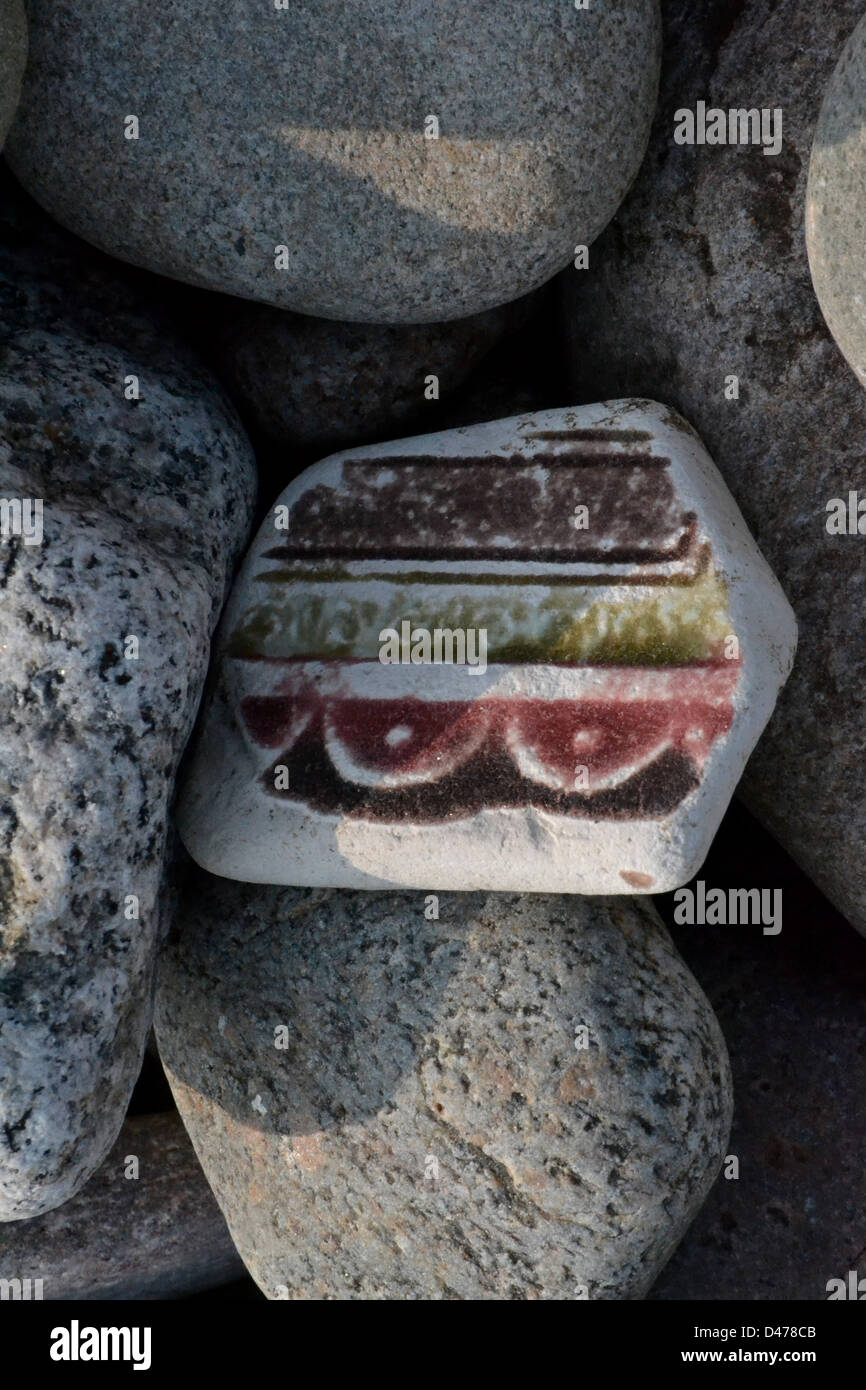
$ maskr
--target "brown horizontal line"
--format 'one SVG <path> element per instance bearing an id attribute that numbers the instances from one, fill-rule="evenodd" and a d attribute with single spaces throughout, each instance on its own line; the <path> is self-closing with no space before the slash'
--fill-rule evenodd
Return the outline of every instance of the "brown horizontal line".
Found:
<path id="1" fill-rule="evenodd" d="M 499 562 L 561 564 L 659 564 L 684 559 L 689 553 L 694 539 L 694 526 L 689 525 L 673 548 L 666 550 L 653 550 L 626 546 L 616 547 L 600 552 L 593 550 L 581 552 L 539 548 L 522 550 L 504 547 L 422 547 L 401 551 L 392 546 L 372 546 L 362 548 L 334 545 L 281 546 L 265 552 L 264 558 L 289 561 L 306 560 L 347 561 L 386 560 L 412 562 L 473 562 Z"/>
<path id="2" fill-rule="evenodd" d="M 524 435 L 523 439 L 551 442 L 618 443 L 650 443 L 654 437 L 651 432 L 639 430 L 606 430 L 599 428 L 539 431 Z"/>
<path id="3" fill-rule="evenodd" d="M 382 454 L 368 459 L 348 458 L 343 461 L 343 467 L 364 468 L 374 467 L 378 469 L 418 465 L 425 467 L 498 467 L 505 465 L 534 469 L 540 466 L 545 468 L 582 467 L 595 468 L 613 466 L 639 467 L 665 470 L 670 467 L 670 459 L 644 452 L 626 453 L 612 453 L 608 458 L 596 452 L 583 454 L 576 451 L 558 453 L 539 453 L 528 457 L 524 454 L 472 456 L 429 456 L 425 455 L 392 457 Z"/>

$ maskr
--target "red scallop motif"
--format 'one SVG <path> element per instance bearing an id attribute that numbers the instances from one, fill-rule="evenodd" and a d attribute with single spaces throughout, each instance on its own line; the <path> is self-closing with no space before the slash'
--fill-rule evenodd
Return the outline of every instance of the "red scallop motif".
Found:
<path id="1" fill-rule="evenodd" d="M 488 733 L 489 717 L 485 706 L 462 701 L 434 702 L 415 699 L 387 700 L 344 698 L 327 701 L 324 723 L 325 745 L 338 772 L 347 780 L 364 784 L 396 787 L 418 781 L 437 781 L 453 772 L 476 752 Z"/>
<path id="2" fill-rule="evenodd" d="M 702 767 L 715 741 L 729 731 L 733 720 L 732 696 L 739 672 L 728 668 L 692 668 L 673 673 L 668 698 L 630 697 L 621 672 L 612 677 L 608 696 L 575 699 L 497 698 L 475 701 L 438 701 L 409 697 L 390 699 L 321 694 L 314 683 L 296 676 L 282 682 L 273 695 L 246 697 L 241 703 L 241 714 L 252 739 L 262 749 L 289 751 L 303 735 L 323 742 L 336 771 L 347 781 L 360 785 L 395 788 L 448 777 L 486 745 L 485 756 L 507 752 L 524 779 L 560 791 L 612 789 L 646 768 L 670 748 L 687 755 L 695 767 Z"/>
<path id="3" fill-rule="evenodd" d="M 592 791 L 613 787 L 646 767 L 675 743 L 676 717 L 669 704 L 648 701 L 618 702 L 556 700 L 548 702 L 534 701 L 520 702 L 507 718 L 506 746 L 523 777 L 555 789 L 571 791 L 580 786 Z"/>
<path id="4" fill-rule="evenodd" d="M 241 700 L 241 713 L 248 732 L 255 743 L 262 748 L 289 750 L 308 726 L 317 708 L 318 701 L 315 695 L 308 691 L 298 695 L 251 696 Z"/>

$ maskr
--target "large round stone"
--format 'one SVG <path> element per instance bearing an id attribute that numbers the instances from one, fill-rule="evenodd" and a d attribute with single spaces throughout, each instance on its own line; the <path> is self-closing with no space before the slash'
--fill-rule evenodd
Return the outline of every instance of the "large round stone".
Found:
<path id="1" fill-rule="evenodd" d="M 9 152 L 18 176 L 52 214 L 78 234 L 126 260 L 195 284 L 325 317 L 382 322 L 436 321 L 471 314 L 515 298 L 544 282 L 597 236 L 616 210 L 642 159 L 656 96 L 660 48 L 657 0 L 575 7 L 571 0 L 362 0 L 319 0 L 278 9 L 270 0 L 233 0 L 230 4 L 166 8 L 161 0 L 119 6 L 112 0 L 31 0 L 32 58 Z"/>
<path id="2" fill-rule="evenodd" d="M 703 1201 L 725 1153 L 731 1114 L 730 1078 L 724 1041 L 708 1004 L 650 907 L 634 900 L 573 897 L 313 891 L 242 886 L 197 873 L 191 880 L 160 975 L 157 1034 L 179 1108 L 243 1260 L 269 1298 L 525 1299 L 642 1298 Z"/>

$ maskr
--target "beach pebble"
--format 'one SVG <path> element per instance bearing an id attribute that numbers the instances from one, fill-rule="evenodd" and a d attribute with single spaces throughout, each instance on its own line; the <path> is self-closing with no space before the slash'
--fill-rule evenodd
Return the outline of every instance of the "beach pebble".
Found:
<path id="1" fill-rule="evenodd" d="M 30 277 L 34 246 L 0 256 L 0 491 L 3 503 L 0 543 L 0 973 L 0 1221 L 36 1217 L 74 1196 L 104 1159 L 120 1128 L 150 1027 L 153 958 L 170 894 L 165 872 L 168 811 L 175 771 L 193 723 L 208 663 L 210 640 L 233 564 L 251 520 L 255 489 L 254 462 L 236 417 L 214 382 L 139 303 L 137 322 L 124 303 L 102 328 L 93 306 L 80 324 L 64 315 L 65 286 Z"/>
<path id="2" fill-rule="evenodd" d="M 223 376 L 237 404 L 257 430 L 280 445 L 323 450 L 356 445 L 394 431 L 415 419 L 434 418 L 506 332 L 518 331 L 531 312 L 534 296 L 516 303 L 448 323 L 408 326 L 343 323 L 301 316 L 259 305 L 249 306 L 226 300 L 218 330 L 218 353 Z"/>
<path id="3" fill-rule="evenodd" d="M 13 119 L 20 95 L 22 78 L 27 57 L 27 22 L 22 0 L 0 0 L 0 148 L 2 148 L 6 135 Z"/>
<path id="4" fill-rule="evenodd" d="M 539 0 L 440 0 L 433 5 L 392 0 L 328 0 L 277 7 L 268 0 L 234 0 L 231 6 L 178 7 L 167 24 L 161 0 L 119 6 L 111 0 L 29 0 L 32 58 L 8 153 L 14 170 L 29 191 L 66 227 L 122 259 L 200 286 L 327 318 L 388 323 L 436 322 L 482 312 L 540 286 L 592 242 L 616 210 L 637 171 L 644 151 L 657 92 L 660 46 L 657 0 L 585 7 Z"/>
<path id="5" fill-rule="evenodd" d="M 635 900 L 501 895 L 317 892 L 235 885 L 197 873 L 190 885 L 160 969 L 156 1023 L 161 1052 L 185 1124 L 246 1266 L 269 1299 L 630 1299 L 643 1297 L 703 1201 L 725 1155 L 732 1101 L 725 1043 L 705 999 L 649 906 Z"/>
<path id="6" fill-rule="evenodd" d="M 831 1279 L 847 1281 L 851 1269 L 864 1270 L 866 1183 L 862 1097 L 866 1089 L 866 945 L 741 805 L 714 844 L 709 881 L 716 885 L 775 884 L 784 902 L 784 926 L 778 936 L 743 927 L 674 926 L 675 943 L 712 1003 L 728 1044 L 737 1102 L 729 1152 L 737 1163 L 728 1163 L 683 1243 L 653 1290 L 652 1297 L 676 1300 L 826 1301 Z"/>

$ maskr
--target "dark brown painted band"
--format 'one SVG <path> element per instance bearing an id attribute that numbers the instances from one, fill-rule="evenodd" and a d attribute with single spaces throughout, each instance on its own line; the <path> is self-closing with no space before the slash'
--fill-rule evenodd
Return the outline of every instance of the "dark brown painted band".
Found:
<path id="1" fill-rule="evenodd" d="M 389 790 L 360 786 L 343 780 L 328 757 L 318 733 L 303 734 L 290 751 L 278 757 L 261 781 L 266 793 L 279 799 L 300 802 L 320 813 L 337 815 L 350 819 L 409 824 L 432 824 L 464 819 L 485 809 L 529 807 L 583 819 L 644 820 L 661 818 L 671 813 L 699 784 L 699 775 L 688 756 L 671 749 L 617 788 L 588 795 L 552 790 L 522 777 L 507 754 L 483 750 L 449 776 L 437 781 Z M 275 791 L 275 767 L 288 767 L 289 790 Z"/>
<path id="2" fill-rule="evenodd" d="M 253 577 L 255 582 L 282 584 L 304 579 L 324 582 L 355 582 L 380 581 L 392 583 L 460 586 L 533 585 L 544 587 L 573 587 L 621 585 L 659 586 L 664 585 L 690 585 L 709 572 L 711 551 L 709 545 L 703 545 L 692 551 L 690 567 L 670 576 L 638 569 L 627 575 L 615 576 L 603 572 L 585 575 L 564 574 L 555 572 L 500 573 L 447 571 L 374 571 L 355 574 L 345 571 L 323 572 L 317 567 L 309 577 L 303 570 L 308 556 L 291 561 L 297 569 L 264 571 Z M 264 558 L 279 558 L 279 551 L 266 552 Z"/>
<path id="3" fill-rule="evenodd" d="M 291 504 L 288 533 L 273 558 L 466 560 L 580 562 L 644 564 L 681 558 L 688 548 L 695 513 L 684 511 L 671 478 L 669 460 L 629 453 L 614 460 L 572 451 L 559 456 L 499 458 L 345 460 L 340 484 L 321 482 L 312 484 Z"/>
<path id="4" fill-rule="evenodd" d="M 538 431 L 521 436 L 528 441 L 588 443 L 620 443 L 624 444 L 651 443 L 654 437 L 651 432 L 639 430 L 605 430 L 601 428 L 588 428 L 586 429 Z"/>

